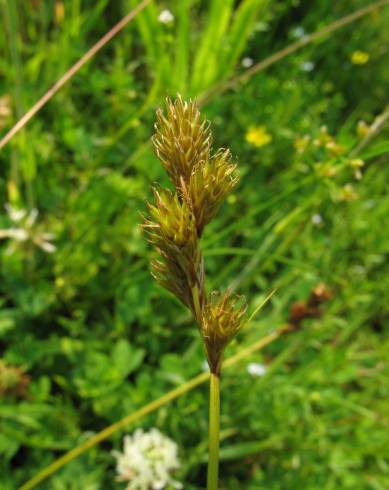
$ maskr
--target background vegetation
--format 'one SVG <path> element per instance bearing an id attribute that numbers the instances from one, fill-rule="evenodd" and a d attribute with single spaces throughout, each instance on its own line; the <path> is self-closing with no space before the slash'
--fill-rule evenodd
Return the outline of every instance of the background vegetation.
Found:
<path id="1" fill-rule="evenodd" d="M 131 24 L 73 78 L 0 153 L 0 440 L 0 489 L 13 490 L 53 460 L 98 431 L 203 370 L 202 347 L 188 313 L 150 278 L 149 263 L 151 252 L 138 226 L 152 183 L 166 178 L 149 145 L 155 110 L 165 96 L 177 93 L 206 100 L 203 110 L 213 124 L 217 146 L 229 146 L 240 162 L 241 182 L 204 237 L 207 272 L 215 286 L 230 286 L 247 296 L 252 311 L 273 287 L 277 294 L 228 351 L 238 351 L 288 321 L 291 304 L 307 299 L 313 287 L 325 282 L 333 297 L 322 309 L 322 315 L 302 321 L 299 328 L 226 372 L 223 379 L 221 485 L 228 490 L 388 489 L 389 480 L 385 359 L 388 351 L 389 276 L 387 264 L 389 215 L 387 150 L 389 146 L 384 124 L 370 140 L 369 128 L 385 110 L 389 64 L 387 59 L 389 7 L 383 8 L 306 47 L 229 90 L 205 98 L 212 88 L 299 38 L 367 4 L 364 0 L 208 1 L 176 0 L 151 3 Z M 78 58 L 138 1 L 78 0 L 1 0 L 2 21 L 0 71 L 0 128 L 4 133 Z M 207 431 L 207 389 L 200 387 L 138 422 L 137 427 L 157 427 L 179 444 L 182 467 L 176 476 L 188 490 L 204 487 Z M 54 490 L 107 490 L 124 487 L 116 481 L 112 448 L 120 449 L 123 430 L 61 469 L 38 488 Z M 246 369 L 249 362 L 265 364 L 266 376 L 251 376 Z M 162 10 L 169 9 L 175 18 L 166 23 L 158 20 Z"/>

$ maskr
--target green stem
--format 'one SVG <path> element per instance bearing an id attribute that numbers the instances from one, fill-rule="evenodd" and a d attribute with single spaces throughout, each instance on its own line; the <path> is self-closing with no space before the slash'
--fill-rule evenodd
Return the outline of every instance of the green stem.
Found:
<path id="1" fill-rule="evenodd" d="M 220 375 L 211 372 L 210 379 L 209 427 L 209 458 L 208 465 L 207 486 L 207 490 L 218 490 L 218 478 L 219 456 L 219 441 L 220 419 Z"/>

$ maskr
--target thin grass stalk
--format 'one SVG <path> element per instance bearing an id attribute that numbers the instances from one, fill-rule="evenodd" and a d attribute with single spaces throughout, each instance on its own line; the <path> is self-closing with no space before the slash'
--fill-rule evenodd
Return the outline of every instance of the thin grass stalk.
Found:
<path id="1" fill-rule="evenodd" d="M 209 453 L 207 479 L 207 490 L 217 490 L 218 486 L 219 460 L 220 434 L 220 376 L 211 372 L 210 377 L 209 416 Z"/>

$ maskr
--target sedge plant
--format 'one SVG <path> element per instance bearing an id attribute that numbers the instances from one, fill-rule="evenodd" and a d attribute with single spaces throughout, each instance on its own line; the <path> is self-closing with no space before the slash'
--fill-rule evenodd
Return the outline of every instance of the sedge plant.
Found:
<path id="1" fill-rule="evenodd" d="M 158 255 L 151 263 L 152 273 L 158 283 L 172 293 L 191 311 L 199 329 L 210 371 L 209 438 L 209 455 L 207 481 L 207 490 L 214 490 L 218 488 L 220 403 L 220 377 L 224 350 L 243 325 L 246 303 L 243 297 L 235 295 L 229 291 L 206 293 L 204 263 L 200 242 L 204 229 L 215 216 L 220 206 L 239 180 L 237 169 L 228 149 L 213 151 L 210 124 L 200 113 L 195 103 L 183 101 L 178 95 L 176 101 L 166 100 L 166 113 L 158 109 L 155 131 L 152 141 L 155 152 L 171 180 L 174 190 L 154 188 L 154 202 L 148 204 L 148 216 L 143 223 L 148 239 L 155 248 Z"/>

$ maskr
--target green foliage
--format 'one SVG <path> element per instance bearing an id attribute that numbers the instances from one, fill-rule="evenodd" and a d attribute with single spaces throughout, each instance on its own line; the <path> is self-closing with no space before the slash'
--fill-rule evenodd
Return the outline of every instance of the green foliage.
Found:
<path id="1" fill-rule="evenodd" d="M 197 96 L 216 82 L 226 78 L 232 74 L 252 32 L 255 22 L 263 16 L 268 0 L 244 0 L 236 6 L 234 0 L 214 0 L 204 3 L 197 9 L 195 0 L 173 0 L 169 6 L 174 19 L 165 23 L 157 21 L 161 8 L 155 0 L 138 16 L 136 20 L 144 45 L 148 66 L 154 79 L 151 94 L 165 94 L 167 89 L 172 95 L 179 90 L 183 95 Z M 127 2 L 133 7 L 139 3 L 134 0 Z M 199 29 L 193 35 L 193 24 Z"/>
<path id="2" fill-rule="evenodd" d="M 153 130 L 154 108 L 166 94 L 199 95 L 238 70 L 243 56 L 259 61 L 302 34 L 297 27 L 312 31 L 366 4 L 361 0 L 329 2 L 189 1 L 155 2 L 77 74 L 0 154 L 0 230 L 21 229 L 35 207 L 39 210 L 27 239 L 0 238 L 0 342 L 2 360 L 26 387 L 0 397 L 0 489 L 13 490 L 59 456 L 98 431 L 202 371 L 203 355 L 194 324 L 179 303 L 151 280 L 148 266 L 152 252 L 138 228 L 152 182 L 168 182 L 148 143 Z M 235 89 L 213 99 L 202 109 L 213 124 L 216 147 L 228 147 L 239 157 L 241 182 L 207 229 L 202 240 L 210 289 L 230 285 L 247 296 L 251 312 L 273 287 L 278 289 L 270 304 L 228 349 L 227 355 L 266 335 L 270 329 L 287 322 L 291 304 L 308 298 L 311 288 L 324 281 L 333 291 L 333 299 L 322 307 L 322 316 L 304 320 L 299 330 L 284 337 L 225 374 L 222 380 L 221 486 L 230 490 L 323 489 L 383 490 L 388 487 L 387 432 L 387 335 L 389 311 L 387 164 L 388 139 L 385 127 L 357 155 L 349 155 L 364 138 L 357 129 L 360 119 L 370 126 L 385 109 L 388 73 L 385 51 L 389 11 L 386 7 L 283 60 Z M 4 27 L 0 42 L 5 56 L 0 57 L 0 98 L 0 109 L 0 127 L 3 134 L 73 62 L 138 1 L 81 1 L 57 2 L 0 1 Z M 205 482 L 207 423 L 207 390 L 202 386 L 140 421 L 144 428 L 156 426 L 179 444 L 182 467 L 176 477 L 189 489 L 201 489 Z M 121 448 L 123 431 L 93 448 L 40 485 L 43 490 L 123 488 L 116 480 L 111 450 Z M 248 375 L 247 362 L 260 362 L 268 368 L 264 377 Z M 3 205 L 29 211 L 22 221 L 13 221 Z M 158 22 L 158 14 L 166 7 L 176 16 L 171 25 Z M 370 55 L 364 65 L 351 62 L 356 50 Z M 255 130 L 257 145 L 245 139 L 250 128 Z M 45 240 L 57 248 L 50 254 L 41 247 Z"/>

